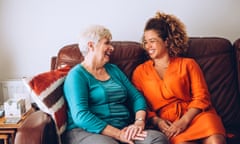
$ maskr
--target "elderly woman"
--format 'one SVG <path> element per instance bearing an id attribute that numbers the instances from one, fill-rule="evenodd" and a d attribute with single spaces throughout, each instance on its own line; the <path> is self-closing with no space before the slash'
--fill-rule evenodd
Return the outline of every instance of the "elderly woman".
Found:
<path id="1" fill-rule="evenodd" d="M 222 123 L 213 106 L 211 105 L 210 96 L 203 74 L 199 66 L 193 59 L 182 57 L 186 51 L 188 39 L 183 23 L 173 15 L 158 12 L 155 18 L 150 18 L 145 27 L 143 38 L 143 45 L 150 57 L 150 59 L 136 68 L 133 74 L 133 82 L 137 88 L 144 94 L 149 105 L 149 112 L 148 116 L 151 123 L 169 137 L 172 144 L 196 144 L 200 143 L 207 144 L 225 144 L 225 130 Z"/>
<path id="2" fill-rule="evenodd" d="M 91 144 L 95 143 L 100 144 L 117 144 L 121 143 L 138 144 L 167 144 L 168 142 L 167 138 L 161 132 L 152 130 L 145 130 L 146 104 L 143 96 L 135 88 L 120 69 L 116 65 L 108 63 L 110 56 L 114 49 L 111 44 L 112 35 L 108 29 L 99 25 L 94 25 L 82 33 L 79 44 L 80 49 L 85 57 L 82 63 L 79 64 L 72 68 L 68 74 L 64 83 L 64 92 L 68 107 L 68 120 L 67 131 L 64 135 L 64 139 L 65 143 L 74 144 Z"/>

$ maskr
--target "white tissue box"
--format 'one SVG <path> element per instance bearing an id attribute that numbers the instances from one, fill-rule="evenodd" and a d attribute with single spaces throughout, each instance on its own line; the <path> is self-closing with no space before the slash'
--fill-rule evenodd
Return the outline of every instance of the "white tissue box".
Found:
<path id="1" fill-rule="evenodd" d="M 8 100 L 4 102 L 4 107 L 5 115 L 6 119 L 8 117 L 21 117 L 26 111 L 25 104 L 25 100 L 23 99 L 12 98 L 8 99 Z"/>

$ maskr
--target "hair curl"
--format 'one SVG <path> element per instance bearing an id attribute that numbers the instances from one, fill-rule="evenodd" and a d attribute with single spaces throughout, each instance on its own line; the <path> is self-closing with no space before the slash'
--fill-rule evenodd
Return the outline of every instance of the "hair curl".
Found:
<path id="1" fill-rule="evenodd" d="M 159 37 L 165 41 L 167 40 L 167 46 L 169 54 L 172 57 L 180 56 L 184 56 L 187 50 L 188 44 L 188 37 L 185 29 L 185 25 L 176 17 L 173 15 L 157 12 L 155 17 L 149 19 L 146 24 L 144 30 L 144 32 L 149 30 L 153 30 L 157 32 Z"/>

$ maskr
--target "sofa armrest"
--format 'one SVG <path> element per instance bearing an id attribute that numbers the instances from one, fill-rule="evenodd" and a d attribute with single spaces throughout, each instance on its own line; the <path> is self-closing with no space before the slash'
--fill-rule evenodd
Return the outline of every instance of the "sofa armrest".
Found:
<path id="1" fill-rule="evenodd" d="M 50 70 L 52 70 L 56 69 L 56 66 L 57 56 L 53 56 L 51 57 Z"/>
<path id="2" fill-rule="evenodd" d="M 30 116 L 26 118 L 22 125 L 17 131 L 14 142 L 16 144 L 47 144 L 51 143 L 52 144 L 58 144 L 58 138 L 53 120 L 51 118 L 49 115 L 39 110 L 31 114 L 30 115 Z"/>
<path id="3" fill-rule="evenodd" d="M 236 59 L 237 65 L 237 70 L 238 74 L 237 72 L 238 76 L 238 83 L 239 93 L 240 91 L 240 38 L 236 40 L 233 45 L 235 49 L 236 53 L 236 55 L 237 61 Z"/>

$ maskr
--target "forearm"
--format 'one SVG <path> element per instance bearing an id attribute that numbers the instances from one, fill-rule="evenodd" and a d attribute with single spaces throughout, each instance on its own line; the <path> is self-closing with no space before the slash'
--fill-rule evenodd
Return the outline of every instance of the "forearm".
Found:
<path id="1" fill-rule="evenodd" d="M 102 130 L 104 131 L 100 132 L 104 135 L 111 137 L 115 139 L 120 140 L 121 130 L 109 125 L 108 124 L 105 128 L 105 129 Z"/>
<path id="2" fill-rule="evenodd" d="M 156 127 L 157 127 L 159 122 L 161 119 L 161 118 L 157 116 L 153 116 L 150 120 L 151 123 Z"/>
<path id="3" fill-rule="evenodd" d="M 183 120 L 187 122 L 188 123 L 190 123 L 194 117 L 200 113 L 202 111 L 200 109 L 196 108 L 192 108 L 188 109 L 188 111 L 180 118 Z"/>
<path id="4" fill-rule="evenodd" d="M 201 110 L 197 108 L 191 108 L 180 118 L 186 120 L 187 122 L 191 122 L 193 118 L 201 112 Z M 155 116 L 151 118 L 151 122 L 154 126 L 158 126 L 158 123 L 163 119 L 159 118 L 161 117 Z"/>

